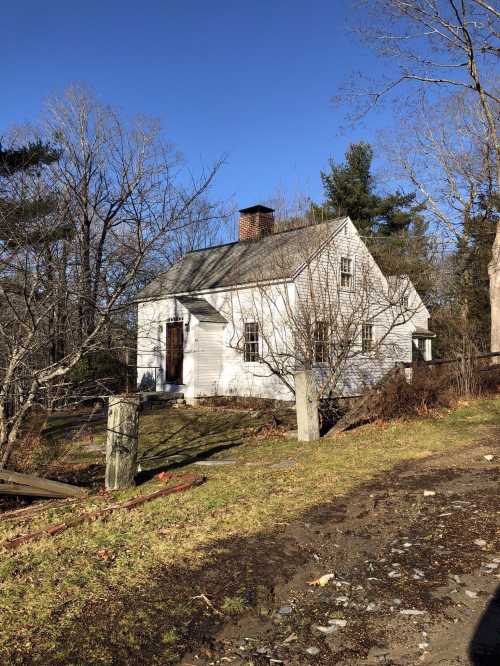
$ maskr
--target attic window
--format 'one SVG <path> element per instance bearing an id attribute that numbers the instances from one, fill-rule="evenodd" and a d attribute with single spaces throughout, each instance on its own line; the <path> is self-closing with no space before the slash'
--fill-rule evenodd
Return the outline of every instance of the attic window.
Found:
<path id="1" fill-rule="evenodd" d="M 408 309 L 409 305 L 409 296 L 403 296 L 401 299 L 401 305 L 404 310 Z"/>
<path id="2" fill-rule="evenodd" d="M 353 260 L 348 257 L 341 257 L 340 264 L 340 269 L 341 287 L 346 288 L 352 288 L 353 284 Z"/>
<path id="3" fill-rule="evenodd" d="M 259 330 L 258 323 L 254 322 L 246 322 L 244 325 L 244 362 L 250 363 L 259 361 Z"/>

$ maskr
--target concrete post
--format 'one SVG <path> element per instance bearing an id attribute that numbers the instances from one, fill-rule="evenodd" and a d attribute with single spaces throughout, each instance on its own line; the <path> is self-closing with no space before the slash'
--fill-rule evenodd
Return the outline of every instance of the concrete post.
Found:
<path id="1" fill-rule="evenodd" d="M 296 408 L 298 435 L 298 441 L 303 441 L 307 442 L 320 439 L 319 424 L 318 399 L 316 387 L 312 370 L 307 370 L 295 373 Z"/>
<path id="2" fill-rule="evenodd" d="M 105 487 L 109 491 L 133 486 L 137 468 L 139 405 L 140 401 L 138 396 L 121 395 L 109 397 L 107 429 Z"/>

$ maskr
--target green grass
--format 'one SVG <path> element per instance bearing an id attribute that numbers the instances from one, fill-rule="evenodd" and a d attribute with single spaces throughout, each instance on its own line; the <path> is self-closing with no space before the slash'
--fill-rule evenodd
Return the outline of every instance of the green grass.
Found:
<path id="1" fill-rule="evenodd" d="M 225 615 L 235 617 L 244 613 L 247 607 L 245 600 L 239 596 L 229 597 L 225 596 L 221 605 L 221 610 Z"/>
<path id="2" fill-rule="evenodd" d="M 17 654 L 50 656 L 50 663 L 65 663 L 65 638 L 68 628 L 83 622 L 94 652 L 85 663 L 111 664 L 114 656 L 104 640 L 90 640 L 103 632 L 86 612 L 88 602 L 110 604 L 109 613 L 113 614 L 112 598 L 125 594 L 131 598 L 155 584 L 157 571 L 174 566 L 203 567 L 221 548 L 222 539 L 254 536 L 274 529 L 276 524 L 292 520 L 309 509 L 348 491 L 404 460 L 422 458 L 487 437 L 500 423 L 500 398 L 477 401 L 421 419 L 369 425 L 336 437 L 307 445 L 284 439 L 259 439 L 248 435 L 252 417 L 245 417 L 246 437 L 232 449 L 216 453 L 218 457 L 232 457 L 238 464 L 225 467 L 187 467 L 182 470 L 207 475 L 207 483 L 187 492 L 157 500 L 130 512 L 116 511 L 105 521 L 100 520 L 73 528 L 54 538 L 44 538 L 9 554 L 0 554 L 0 663 L 16 663 Z M 177 447 L 186 458 L 200 453 L 200 447 L 217 448 L 219 442 L 241 434 L 242 414 L 206 412 L 202 441 L 190 442 L 189 437 L 200 436 L 200 427 L 188 422 L 189 410 L 179 410 L 174 417 L 171 410 L 144 417 L 141 433 L 143 455 L 161 453 L 155 463 L 167 464 Z M 131 607 L 119 620 L 113 630 L 114 641 L 131 654 L 140 650 L 140 635 L 155 635 L 154 615 Z M 102 506 L 103 502 L 92 498 L 78 506 L 53 509 L 38 516 L 27 528 L 0 522 L 0 541 Z M 166 593 L 158 614 L 185 624 L 193 608 L 181 606 Z M 157 638 L 165 647 L 164 664 L 177 655 L 178 631 L 172 626 Z M 158 489 L 156 481 L 116 495 L 117 500 Z M 270 464 L 290 459 L 297 463 L 287 470 L 270 470 Z M 228 612 L 236 613 L 235 598 L 228 599 Z M 108 551 L 112 558 L 101 558 L 99 551 Z M 236 606 L 245 604 L 243 593 Z"/>

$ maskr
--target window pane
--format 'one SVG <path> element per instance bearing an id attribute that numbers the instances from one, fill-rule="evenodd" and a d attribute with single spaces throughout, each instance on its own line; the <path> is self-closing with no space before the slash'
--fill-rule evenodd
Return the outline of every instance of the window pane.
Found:
<path id="1" fill-rule="evenodd" d="M 315 326 L 314 341 L 314 352 L 315 362 L 320 363 L 325 363 L 328 359 L 328 324 L 324 321 L 318 321 Z"/>
<path id="2" fill-rule="evenodd" d="M 352 259 L 347 257 L 341 257 L 340 266 L 341 276 L 341 287 L 351 287 L 353 283 Z"/>
<path id="3" fill-rule="evenodd" d="M 373 345 L 373 325 L 369 324 L 362 324 L 362 351 L 367 352 L 371 350 Z"/>
<path id="4" fill-rule="evenodd" d="M 258 323 L 254 322 L 246 322 L 244 325 L 244 362 L 255 362 L 259 360 L 259 336 Z"/>

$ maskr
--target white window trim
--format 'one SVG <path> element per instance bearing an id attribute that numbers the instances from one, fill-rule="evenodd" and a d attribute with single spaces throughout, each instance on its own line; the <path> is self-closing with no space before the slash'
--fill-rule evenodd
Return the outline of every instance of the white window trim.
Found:
<path id="1" fill-rule="evenodd" d="M 261 357 L 262 357 L 262 346 L 261 328 L 259 323 L 253 319 L 246 319 L 246 317 L 243 321 L 243 351 L 242 355 L 243 363 L 247 366 L 256 366 L 262 363 Z M 249 361 L 245 360 L 245 351 L 246 345 L 245 330 L 246 324 L 256 324 L 257 328 L 257 356 L 258 356 L 257 360 Z"/>
<path id="2" fill-rule="evenodd" d="M 328 347 L 331 347 L 331 333 L 330 329 L 329 322 L 325 320 L 318 320 L 315 325 L 316 326 L 319 324 L 326 325 L 326 337 L 320 340 L 316 336 L 316 328 L 313 337 L 313 345 L 314 359 L 313 364 L 318 367 L 327 366 L 329 362 L 329 354 Z M 326 360 L 320 361 L 316 359 L 317 351 L 317 346 L 325 344 L 326 354 Z"/>
<path id="3" fill-rule="evenodd" d="M 339 288 L 343 291 L 347 292 L 351 292 L 355 291 L 356 279 L 356 262 L 355 257 L 349 254 L 344 255 L 340 255 L 339 264 Z M 342 259 L 347 259 L 351 261 L 351 286 L 342 286 Z"/>
<path id="4" fill-rule="evenodd" d="M 362 354 L 372 354 L 374 351 L 376 337 L 375 332 L 375 326 L 373 322 L 362 322 L 361 329 L 361 350 Z M 366 326 L 370 326 L 371 328 L 370 349 L 366 350 L 363 349 L 363 339 L 364 341 L 363 332 L 363 328 Z"/>

